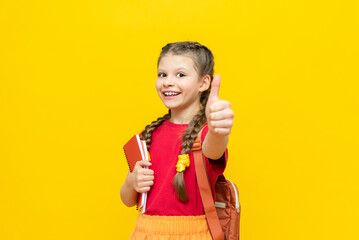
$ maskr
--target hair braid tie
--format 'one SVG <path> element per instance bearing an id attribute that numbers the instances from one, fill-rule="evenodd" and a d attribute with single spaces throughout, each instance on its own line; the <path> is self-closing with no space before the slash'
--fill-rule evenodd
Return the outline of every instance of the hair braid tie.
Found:
<path id="1" fill-rule="evenodd" d="M 183 154 L 178 156 L 178 161 L 176 165 L 176 171 L 178 172 L 182 172 L 187 168 L 185 167 L 189 167 L 190 163 L 189 155 L 187 154 Z"/>

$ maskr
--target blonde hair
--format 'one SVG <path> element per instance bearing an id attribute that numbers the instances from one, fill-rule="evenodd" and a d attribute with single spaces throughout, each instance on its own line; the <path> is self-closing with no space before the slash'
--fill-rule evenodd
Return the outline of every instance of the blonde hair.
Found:
<path id="1" fill-rule="evenodd" d="M 194 67 L 197 73 L 200 78 L 209 75 L 212 83 L 214 71 L 214 58 L 212 52 L 205 46 L 197 42 L 189 41 L 182 42 L 169 43 L 163 47 L 157 62 L 157 68 L 162 57 L 168 54 L 179 55 L 185 55 L 191 57 L 194 63 Z M 188 126 L 182 139 L 182 149 L 181 154 L 188 154 L 192 147 L 193 143 L 202 127 L 207 121 L 205 113 L 206 106 L 211 87 L 202 93 L 200 99 L 201 106 L 199 112 L 193 117 Z M 141 135 L 141 139 L 146 141 L 148 150 L 150 149 L 152 132 L 166 120 L 170 119 L 171 115 L 170 109 L 169 112 L 155 121 L 145 127 L 145 128 Z M 181 202 L 188 202 L 188 197 L 184 180 L 183 172 L 177 172 L 173 180 L 173 183 L 177 196 Z"/>

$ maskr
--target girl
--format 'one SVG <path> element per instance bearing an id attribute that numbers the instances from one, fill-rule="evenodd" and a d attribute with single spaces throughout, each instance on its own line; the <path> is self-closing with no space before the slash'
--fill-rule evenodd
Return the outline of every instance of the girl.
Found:
<path id="1" fill-rule="evenodd" d="M 146 141 L 152 161 L 148 162 L 143 160 L 136 163 L 133 172 L 129 172 L 120 192 L 122 200 L 126 206 L 130 207 L 136 204 L 138 193 L 148 192 L 146 209 L 145 214 L 139 213 L 134 230 L 129 239 L 179 239 L 183 240 L 190 239 L 212 239 L 207 224 L 196 179 L 193 155 L 190 151 L 194 141 L 202 127 L 202 151 L 206 162 L 208 174 L 213 191 L 217 177 L 223 173 L 227 162 L 227 150 L 228 136 L 232 129 L 234 115 L 229 102 L 219 99 L 220 76 L 216 75 L 213 79 L 214 67 L 213 55 L 210 50 L 197 42 L 185 42 L 170 43 L 163 47 L 157 63 L 158 74 L 156 84 L 158 94 L 165 106 L 169 109 L 168 113 L 147 125 L 141 134 L 141 139 Z M 149 169 L 142 168 L 150 165 Z"/>

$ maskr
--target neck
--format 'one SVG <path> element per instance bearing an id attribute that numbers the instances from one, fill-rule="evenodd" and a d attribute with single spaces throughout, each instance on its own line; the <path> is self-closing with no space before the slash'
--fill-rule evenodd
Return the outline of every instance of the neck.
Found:
<path id="1" fill-rule="evenodd" d="M 198 112 L 200 109 L 199 103 L 198 106 L 196 108 L 192 108 L 182 109 L 181 110 L 177 109 L 171 109 L 171 116 L 170 120 L 172 123 L 181 124 L 189 124 L 189 123 L 192 119 Z"/>

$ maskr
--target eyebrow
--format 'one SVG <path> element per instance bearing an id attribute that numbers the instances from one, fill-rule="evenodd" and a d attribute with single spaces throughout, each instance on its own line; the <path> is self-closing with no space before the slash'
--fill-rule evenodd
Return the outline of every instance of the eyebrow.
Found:
<path id="1" fill-rule="evenodd" d="M 182 67 L 179 68 L 173 70 L 176 70 L 174 71 L 182 69 L 184 70 L 188 70 L 186 68 Z M 165 70 L 159 69 L 157 70 L 159 71 L 163 71 Z"/>

